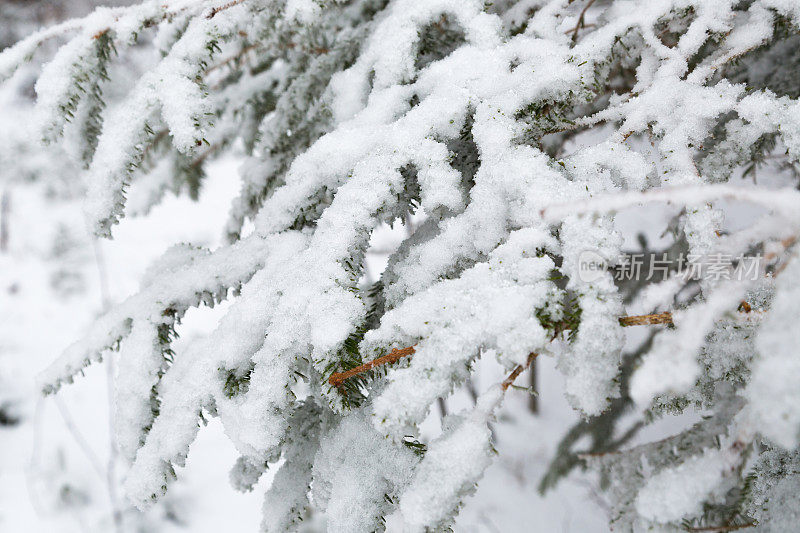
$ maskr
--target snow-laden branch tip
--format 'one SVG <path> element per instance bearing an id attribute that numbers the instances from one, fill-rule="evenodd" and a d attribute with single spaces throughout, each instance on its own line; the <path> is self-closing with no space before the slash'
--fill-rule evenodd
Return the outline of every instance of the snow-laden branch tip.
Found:
<path id="1" fill-rule="evenodd" d="M 558 222 L 571 215 L 606 214 L 616 212 L 631 207 L 651 203 L 664 203 L 682 206 L 693 206 L 724 199 L 750 203 L 771 211 L 783 217 L 789 222 L 796 225 L 800 222 L 800 213 L 797 208 L 800 203 L 800 192 L 793 188 L 768 189 L 727 185 L 698 185 L 665 187 L 643 191 L 628 191 L 603 194 L 576 201 L 551 204 L 541 209 L 540 215 L 549 222 Z"/>

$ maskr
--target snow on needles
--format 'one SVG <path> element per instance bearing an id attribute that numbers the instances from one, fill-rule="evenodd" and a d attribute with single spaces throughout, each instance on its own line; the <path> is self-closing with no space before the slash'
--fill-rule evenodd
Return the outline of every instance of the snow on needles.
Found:
<path id="1" fill-rule="evenodd" d="M 309 506 L 325 511 L 331 531 L 380 531 L 384 517 L 398 509 L 409 532 L 448 526 L 492 458 L 489 424 L 502 398 L 502 387 L 490 387 L 470 411 L 447 417 L 442 434 L 427 443 L 413 441 L 433 404 L 471 377 L 476 358 L 490 359 L 506 372 L 528 362 L 530 353 L 556 356 L 570 404 L 584 417 L 599 416 L 624 393 L 648 416 L 696 402 L 714 413 L 678 456 L 656 446 L 658 470 L 641 460 L 622 465 L 635 474 L 615 505 L 627 523 L 671 523 L 697 515 L 743 460 L 740 449 L 760 435 L 786 448 L 797 446 L 799 421 L 794 352 L 798 261 L 782 266 L 798 231 L 797 191 L 719 184 L 756 159 L 780 154 L 796 164 L 800 151 L 800 104 L 790 96 L 736 81 L 729 69 L 799 21 L 795 1 L 615 0 L 609 2 L 434 0 L 327 2 L 300 0 L 150 2 L 107 10 L 40 32 L 0 54 L 0 76 L 9 77 L 45 40 L 67 38 L 37 79 L 37 126 L 44 140 L 56 143 L 74 121 L 80 127 L 87 191 L 85 210 L 92 232 L 105 237 L 124 214 L 128 186 L 142 186 L 131 207 L 144 212 L 170 188 L 197 194 L 206 160 L 228 151 L 245 156 L 241 191 L 224 229 L 230 243 L 213 251 L 178 244 L 149 270 L 138 293 L 113 308 L 41 375 L 41 388 L 50 394 L 111 351 L 120 359 L 116 380 L 117 440 L 131 466 L 125 486 L 130 499 L 143 508 L 165 494 L 206 416 L 218 416 L 240 456 L 230 475 L 236 488 L 250 490 L 267 467 L 281 462 L 264 504 L 263 531 L 291 530 Z M 688 254 L 741 253 L 760 247 L 770 255 L 757 284 L 672 278 L 637 300 L 637 305 L 678 305 L 671 330 L 662 331 L 636 365 L 624 361 L 623 295 L 608 268 L 587 279 L 581 261 L 586 253 L 612 267 L 624 251 L 614 212 L 646 202 L 678 204 L 672 229 Z M 757 334 L 755 357 L 709 348 L 722 321 L 737 340 L 737 304 L 756 295 L 768 314 Z M 106 103 L 103 88 L 109 69 L 136 42 L 158 56 L 122 100 Z M 235 298 L 216 330 L 174 354 L 175 327 L 190 307 Z M 419 219 L 376 280 L 364 268 L 372 233 L 382 224 L 407 223 Z M 757 228 L 725 236 L 721 198 L 748 202 L 769 212 Z M 333 387 L 328 378 L 396 349 L 415 346 L 414 356 Z M 659 495 L 684 482 L 692 489 L 668 501 Z M 738 411 L 735 436 L 713 443 Z M 747 408 L 731 390 L 744 387 Z"/>

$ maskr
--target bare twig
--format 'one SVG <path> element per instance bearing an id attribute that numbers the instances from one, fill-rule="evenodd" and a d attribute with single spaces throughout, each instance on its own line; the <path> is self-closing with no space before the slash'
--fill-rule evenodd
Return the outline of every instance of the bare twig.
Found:
<path id="1" fill-rule="evenodd" d="M 393 350 L 388 354 L 344 372 L 332 374 L 328 380 L 331 385 L 338 387 L 346 380 L 352 377 L 370 370 L 375 367 L 396 362 L 402 358 L 414 354 L 415 350 L 414 346 Z"/>
<path id="2" fill-rule="evenodd" d="M 196 157 L 190 164 L 190 168 L 196 168 L 200 166 L 207 158 L 215 153 L 219 147 L 219 144 L 213 144 L 201 154 Z"/>
<path id="3" fill-rule="evenodd" d="M 672 324 L 672 312 L 664 312 L 662 313 L 633 316 L 625 316 L 619 318 L 619 323 L 624 327 L 642 325 L 667 324 Z"/>
<path id="4" fill-rule="evenodd" d="M 242 3 L 245 0 L 234 0 L 227 3 L 217 7 L 213 8 L 205 18 L 210 19 L 220 12 L 226 10 L 235 6 Z"/>
<path id="5" fill-rule="evenodd" d="M 59 396 L 54 396 L 54 400 L 66 427 L 76 443 L 89 461 L 95 471 L 102 480 L 105 476 L 105 472 L 100 462 L 91 447 L 77 427 L 68 409 Z"/>
<path id="6" fill-rule="evenodd" d="M 440 419 L 443 420 L 446 418 L 448 413 L 447 406 L 445 398 L 441 397 L 437 398 L 437 402 L 440 414 Z"/>
<path id="7" fill-rule="evenodd" d="M 107 271 L 102 250 L 102 245 L 98 238 L 94 238 L 93 243 L 93 248 L 98 276 L 99 288 L 101 303 L 101 308 L 104 313 L 110 308 L 110 295 Z"/>
<path id="8" fill-rule="evenodd" d="M 25 469 L 25 483 L 31 505 L 35 511 L 40 516 L 44 514 L 44 510 L 34 485 L 35 477 L 38 477 L 39 471 L 39 460 L 41 444 L 42 408 L 44 399 L 40 396 L 36 401 L 33 422 L 33 440 L 31 448 L 31 453 L 28 465 Z"/>
<path id="9" fill-rule="evenodd" d="M 571 34 L 577 30 L 575 29 L 581 28 L 577 26 L 575 27 L 574 27 L 564 31 L 564 34 L 568 34 L 567 35 Z M 598 25 L 594 24 L 590 23 L 591 24 L 583 24 L 582 27 L 584 29 L 588 29 L 596 27 Z"/>
<path id="10" fill-rule="evenodd" d="M 526 368 L 530 366 L 537 356 L 538 354 L 534 353 L 530 353 L 528 357 L 527 362 L 523 365 L 518 365 L 511 373 L 502 383 L 501 386 L 504 391 L 508 389 L 513 383 L 516 379 Z"/>
<path id="11" fill-rule="evenodd" d="M 585 15 L 589 8 L 594 4 L 596 0 L 589 0 L 581 12 L 579 16 L 578 21 L 574 29 L 572 37 L 572 41 L 573 43 L 577 42 L 578 33 L 580 29 L 584 26 Z"/>
<path id="12" fill-rule="evenodd" d="M 538 394 L 534 392 L 538 391 L 537 380 L 537 364 L 535 360 L 530 366 L 529 379 L 530 390 L 534 393 L 529 394 L 528 403 L 528 407 L 531 412 L 535 414 L 539 413 L 539 407 Z"/>

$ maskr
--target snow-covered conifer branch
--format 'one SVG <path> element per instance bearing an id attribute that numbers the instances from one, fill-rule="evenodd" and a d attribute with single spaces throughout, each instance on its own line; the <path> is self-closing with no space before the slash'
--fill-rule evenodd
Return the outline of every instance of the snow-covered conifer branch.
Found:
<path id="1" fill-rule="evenodd" d="M 374 368 L 383 365 L 394 363 L 405 357 L 413 356 L 415 350 L 413 346 L 399 349 L 393 349 L 390 353 L 346 371 L 334 374 L 329 377 L 328 381 L 332 386 L 339 387 L 347 380 L 360 374 L 368 372 Z M 653 324 L 672 324 L 672 313 L 667 311 L 667 312 L 644 315 L 619 317 L 620 326 L 652 325 Z M 554 325 L 554 329 L 558 331 L 565 331 L 570 330 L 573 324 L 566 320 L 561 323 Z"/>
<path id="2" fill-rule="evenodd" d="M 7 77 L 46 40 L 72 35 L 44 68 L 37 84 L 40 131 L 51 142 L 80 131 L 78 157 L 88 162 L 86 212 L 93 232 L 106 237 L 125 214 L 127 190 L 143 212 L 169 189 L 198 194 L 206 161 L 230 152 L 244 157 L 241 188 L 224 231 L 230 244 L 208 251 L 182 245 L 171 249 L 146 276 L 140 291 L 107 313 L 40 377 L 43 390 L 53 392 L 107 352 L 118 352 L 117 441 L 132 465 L 125 484 L 130 499 L 143 508 L 164 494 L 197 434 L 200 416 L 218 416 L 241 456 L 230 476 L 236 487 L 249 491 L 267 467 L 283 460 L 265 499 L 263 530 L 292 530 L 310 506 L 325 512 L 331 531 L 380 531 L 385 517 L 397 510 L 409 532 L 449 526 L 491 459 L 490 422 L 509 383 L 531 363 L 533 353 L 556 358 L 570 403 L 596 432 L 595 446 L 616 448 L 588 460 L 608 475 L 614 524 L 629 529 L 692 527 L 738 521 L 779 486 L 766 454 L 793 453 L 800 430 L 796 396 L 797 366 L 793 361 L 799 200 L 795 181 L 744 186 L 740 175 L 778 154 L 791 166 L 800 158 L 800 107 L 795 66 L 770 59 L 772 51 L 797 38 L 800 10 L 793 0 L 501 0 L 491 5 L 477 0 L 205 0 L 157 2 L 107 10 L 38 33 L 0 54 L 0 76 Z M 623 284 L 614 275 L 626 253 L 616 214 L 652 203 L 666 204 L 672 221 L 659 226 L 695 267 L 714 254 L 733 256 L 736 269 L 758 253 L 764 261 L 754 278 L 722 280 L 671 271 L 658 283 Z M 442 434 L 426 443 L 413 441 L 433 405 L 473 376 L 477 359 L 512 372 L 510 380 L 489 389 L 470 412 L 446 417 Z M 710 414 L 680 436 L 619 451 L 637 430 L 617 436 L 605 430 L 626 413 L 639 418 L 636 429 L 667 412 L 682 412 L 692 405 Z M 231 297 L 241 289 L 215 330 L 180 353 L 173 353 L 174 329 L 189 308 Z M 120 101 L 107 101 L 103 88 L 111 66 L 136 41 L 157 56 Z M 380 279 L 368 279 L 364 265 L 375 229 L 413 216 L 419 221 L 390 256 Z M 624 325 L 667 324 L 639 354 L 624 358 Z M 738 229 L 724 225 L 725 207 L 735 200 L 763 210 L 757 223 Z M 746 475 L 745 453 L 760 454 L 758 495 L 732 501 Z M 660 497 L 682 483 L 692 487 L 678 498 Z M 564 448 L 568 469 L 585 459 Z M 743 300 L 756 320 L 735 312 Z"/>

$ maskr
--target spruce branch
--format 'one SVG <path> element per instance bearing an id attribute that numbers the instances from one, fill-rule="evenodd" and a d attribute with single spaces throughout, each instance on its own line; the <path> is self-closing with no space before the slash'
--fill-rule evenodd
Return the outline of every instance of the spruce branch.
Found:
<path id="1" fill-rule="evenodd" d="M 332 374 L 328 381 L 333 386 L 339 387 L 348 379 L 359 374 L 366 372 L 378 366 L 389 364 L 396 362 L 404 357 L 413 355 L 416 351 L 413 345 L 405 348 L 395 349 L 387 354 L 369 362 L 356 367 L 344 372 Z"/>
<path id="2" fill-rule="evenodd" d="M 491 460 L 493 414 L 503 396 L 553 339 L 570 340 L 558 356 L 568 401 L 585 416 L 562 440 L 541 487 L 548 488 L 576 467 L 600 467 L 614 529 L 643 529 L 665 522 L 692 531 L 727 531 L 746 520 L 770 523 L 762 502 L 772 488 L 737 486 L 718 502 L 720 490 L 739 483 L 751 452 L 769 468 L 775 460 L 755 439 L 764 436 L 797 449 L 796 368 L 792 358 L 796 332 L 798 191 L 726 184 L 736 167 L 756 167 L 785 147 L 789 165 L 798 158 L 796 72 L 796 12 L 773 2 L 645 2 L 578 0 L 555 2 L 539 13 L 524 2 L 497 3 L 418 0 L 359 2 L 204 0 L 108 10 L 28 39 L 0 55 L 0 79 L 26 62 L 44 39 L 78 32 L 40 80 L 40 108 L 51 138 L 80 139 L 82 161 L 91 163 L 89 207 L 100 234 L 122 216 L 128 184 L 142 174 L 148 202 L 171 186 L 196 198 L 207 161 L 243 144 L 248 158 L 226 232 L 232 244 L 213 251 L 178 245 L 149 269 L 141 291 L 110 311 L 41 378 L 41 389 L 50 393 L 117 349 L 115 433 L 121 454 L 135 461 L 125 491 L 142 508 L 164 494 L 207 415 L 219 417 L 242 457 L 235 484 L 250 489 L 269 462 L 283 461 L 265 506 L 264 531 L 283 531 L 308 512 L 325 512 L 331 530 L 372 532 L 396 506 L 415 532 L 454 523 L 459 508 Z M 652 201 L 681 208 L 666 229 L 676 240 L 667 252 L 766 259 L 761 275 L 777 283 L 719 283 L 685 274 L 658 282 L 614 283 L 607 269 L 601 284 L 580 280 L 579 252 L 597 249 L 606 259 L 623 253 L 613 225 L 615 213 Z M 477 354 L 497 350 L 501 377 L 468 415 L 450 414 L 443 435 L 426 446 L 398 441 L 459 383 L 469 383 Z M 154 43 L 163 57 L 116 103 L 105 66 L 116 46 L 149 45 L 139 32 L 158 26 Z M 699 404 L 714 415 L 680 438 L 622 449 L 654 416 Z M 213 332 L 177 355 L 172 349 L 176 325 L 188 310 L 242 292 Z M 374 229 L 405 217 L 408 234 L 389 250 L 385 275 L 367 292 L 360 282 Z M 772 213 L 748 230 L 724 229 L 717 218 L 721 198 L 755 204 Z M 635 353 L 626 353 L 623 327 L 662 324 Z M 691 481 L 707 464 L 724 464 L 723 483 L 700 490 Z M 648 312 L 675 300 L 682 310 L 623 317 L 623 306 L 635 300 Z M 744 433 L 726 450 L 731 417 L 739 412 Z M 569 154 L 575 134 L 594 129 L 599 138 Z M 307 399 L 297 399 L 293 388 L 311 381 Z M 634 404 L 646 410 L 640 421 L 626 418 Z M 681 491 L 686 502 L 663 501 L 660 495 Z M 414 231 L 408 217 L 418 212 L 427 216 Z M 649 138 L 660 164 L 639 146 Z M 253 222 L 253 234 L 241 237 L 244 220 Z M 770 484 L 787 475 L 760 473 Z M 321 375 L 331 386 L 313 386 Z"/>
<path id="3" fill-rule="evenodd" d="M 387 364 L 392 364 L 405 357 L 413 355 L 416 351 L 413 345 L 405 348 L 395 349 L 385 355 L 346 371 L 332 374 L 327 381 L 334 387 L 340 387 L 346 380 L 363 373 L 367 372 L 376 367 Z M 620 325 L 624 327 L 640 325 L 672 324 L 672 312 L 632 316 L 624 316 L 619 318 Z M 517 367 L 507 380 L 503 382 L 504 391 L 514 381 L 520 372 L 529 366 L 535 357 L 532 353 L 526 365 Z M 565 324 L 560 330 L 572 329 L 572 324 Z"/>

